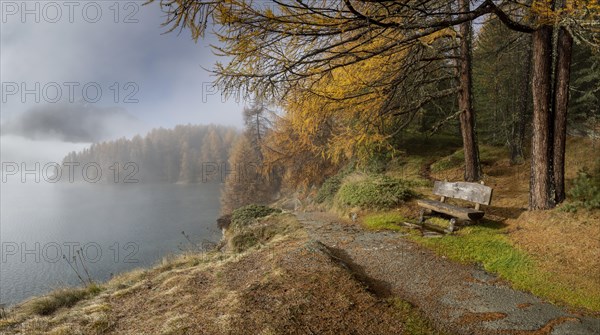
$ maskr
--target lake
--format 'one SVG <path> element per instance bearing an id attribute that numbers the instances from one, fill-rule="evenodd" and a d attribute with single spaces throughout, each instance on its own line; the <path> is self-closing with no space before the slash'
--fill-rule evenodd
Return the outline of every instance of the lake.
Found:
<path id="1" fill-rule="evenodd" d="M 60 287 L 78 285 L 80 280 L 62 255 L 69 258 L 79 250 L 86 258 L 85 264 L 92 278 L 97 281 L 105 281 L 115 274 L 135 268 L 150 266 L 167 255 L 180 252 L 193 246 L 182 234 L 183 230 L 197 245 L 201 240 L 219 241 L 221 234 L 215 223 L 219 213 L 219 196 L 220 184 L 197 184 L 189 185 L 167 184 L 134 184 L 110 185 L 79 183 L 32 183 L 2 183 L 0 191 L 0 239 L 2 250 L 0 265 L 0 303 L 13 304 Z M 85 277 L 85 272 L 78 260 L 77 264 L 80 274 Z"/>

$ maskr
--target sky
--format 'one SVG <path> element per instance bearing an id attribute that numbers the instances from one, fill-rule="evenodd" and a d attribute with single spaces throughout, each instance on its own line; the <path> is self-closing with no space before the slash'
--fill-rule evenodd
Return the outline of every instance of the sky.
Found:
<path id="1" fill-rule="evenodd" d="M 143 1 L 1 1 L 0 24 L 0 74 L 2 93 L 0 109 L 2 161 L 60 160 L 66 152 L 83 148 L 93 142 L 144 133 L 153 128 L 160 127 L 170 128 L 178 124 L 221 124 L 241 127 L 244 102 L 233 99 L 226 100 L 212 85 L 214 78 L 207 69 L 212 69 L 216 61 L 227 62 L 214 55 L 209 45 L 216 42 L 211 34 L 196 43 L 191 38 L 189 31 L 166 33 L 166 28 L 161 25 L 165 18 L 158 3 L 143 5 Z"/>

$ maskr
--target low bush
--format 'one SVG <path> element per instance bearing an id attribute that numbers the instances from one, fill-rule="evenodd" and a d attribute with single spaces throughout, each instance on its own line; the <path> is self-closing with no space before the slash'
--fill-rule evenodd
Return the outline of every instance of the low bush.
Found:
<path id="1" fill-rule="evenodd" d="M 410 188 L 407 182 L 402 180 L 385 176 L 372 176 L 354 181 L 346 181 L 340 188 L 335 197 L 335 203 L 339 208 L 358 207 L 366 209 L 387 209 L 395 207 L 415 196 L 415 194 Z"/>
<path id="2" fill-rule="evenodd" d="M 347 167 L 341 170 L 335 175 L 327 178 L 318 191 L 318 192 L 314 200 L 318 203 L 323 203 L 327 201 L 332 201 L 335 195 L 338 191 L 342 184 L 344 178 L 353 171 L 353 164 L 349 164 Z"/>
<path id="3" fill-rule="evenodd" d="M 575 211 L 579 208 L 585 208 L 589 210 L 594 209 L 600 209 L 600 168 L 597 168 L 593 175 L 585 169 L 579 171 L 577 176 L 568 192 L 570 202 L 563 207 L 564 210 L 571 211 Z"/>
<path id="4" fill-rule="evenodd" d="M 241 207 L 233 211 L 231 215 L 231 226 L 235 228 L 245 227 L 255 222 L 257 218 L 265 217 L 271 214 L 276 213 L 281 213 L 281 209 L 272 208 L 267 206 L 251 204 L 246 206 Z"/>
<path id="5" fill-rule="evenodd" d="M 316 194 L 315 201 L 318 203 L 323 203 L 329 200 L 332 200 L 339 189 L 342 183 L 343 177 L 338 174 L 326 179 L 318 191 L 317 196 Z"/>

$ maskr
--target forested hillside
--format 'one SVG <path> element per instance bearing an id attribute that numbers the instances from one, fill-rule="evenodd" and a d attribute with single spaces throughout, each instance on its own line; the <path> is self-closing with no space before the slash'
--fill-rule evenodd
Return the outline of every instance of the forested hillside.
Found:
<path id="1" fill-rule="evenodd" d="M 238 134 L 235 128 L 215 125 L 180 125 L 172 129 L 159 128 L 151 131 L 143 137 L 138 135 L 130 139 L 123 138 L 116 140 L 92 144 L 89 148 L 79 152 L 72 152 L 64 158 L 63 163 L 74 163 L 74 175 L 77 180 L 87 179 L 96 180 L 97 165 L 102 173 L 101 181 L 106 183 L 139 182 L 174 182 L 190 183 L 221 180 L 221 166 L 227 161 L 228 153 Z M 87 166 L 85 173 L 83 170 L 86 164 L 92 164 Z"/>

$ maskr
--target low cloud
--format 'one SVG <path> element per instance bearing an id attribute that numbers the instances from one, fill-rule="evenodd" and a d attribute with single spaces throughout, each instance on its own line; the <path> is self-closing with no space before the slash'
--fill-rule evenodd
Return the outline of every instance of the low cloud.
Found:
<path id="1" fill-rule="evenodd" d="M 141 122 L 121 108 L 104 108 L 88 104 L 65 104 L 50 104 L 37 106 L 15 116 L 2 124 L 2 134 L 18 135 L 33 140 L 55 140 L 76 143 L 84 143 L 95 142 L 116 137 L 131 135 L 141 129 Z"/>

